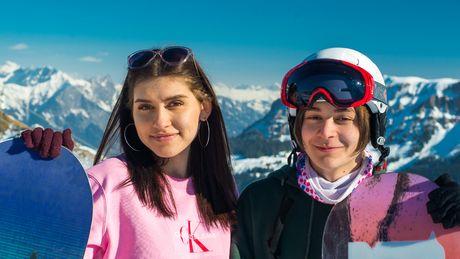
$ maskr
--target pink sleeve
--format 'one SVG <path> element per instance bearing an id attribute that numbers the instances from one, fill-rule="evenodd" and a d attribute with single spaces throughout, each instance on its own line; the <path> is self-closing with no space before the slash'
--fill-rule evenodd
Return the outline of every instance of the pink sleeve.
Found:
<path id="1" fill-rule="evenodd" d="M 95 258 L 103 258 L 105 252 L 107 247 L 106 218 L 107 211 L 106 202 L 106 197 L 103 188 L 96 178 L 91 175 L 88 175 L 91 187 L 93 194 L 93 211 L 91 228 L 89 238 L 85 252 L 84 259 Z"/>

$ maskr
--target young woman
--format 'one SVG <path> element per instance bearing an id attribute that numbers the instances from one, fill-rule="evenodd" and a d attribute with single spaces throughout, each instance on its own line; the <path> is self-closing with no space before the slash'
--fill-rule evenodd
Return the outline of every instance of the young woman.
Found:
<path id="1" fill-rule="evenodd" d="M 354 50 L 342 48 L 331 48 L 322 50 L 310 56 L 303 62 L 289 71 L 282 82 L 281 100 L 290 109 L 288 118 L 294 148 L 287 165 L 269 175 L 266 179 L 255 182 L 246 188 L 239 198 L 237 212 L 238 226 L 235 239 L 236 250 L 241 258 L 321 258 L 323 230 L 332 206 L 347 197 L 362 180 L 376 173 L 382 173 L 385 168 L 385 158 L 389 153 L 389 149 L 384 146 L 385 121 L 387 104 L 384 80 L 378 68 L 369 58 Z M 448 227 L 460 224 L 460 207 L 460 195 L 458 186 L 449 181 L 449 185 L 435 190 L 429 208 L 434 219 Z M 380 151 L 381 156 L 375 163 L 365 149 L 369 142 Z M 446 202 L 438 202 L 444 199 L 450 194 L 451 199 Z"/>
<path id="2" fill-rule="evenodd" d="M 190 49 L 183 47 L 170 47 L 161 49 L 138 51 L 128 57 L 128 72 L 121 93 L 110 118 L 95 159 L 97 164 L 118 136 L 124 154 L 99 163 L 88 171 L 94 194 L 94 217 L 86 257 L 123 258 L 222 258 L 228 256 L 230 243 L 230 229 L 236 201 L 235 185 L 231 174 L 230 155 L 223 118 L 215 94 L 207 77 L 195 59 Z"/>
<path id="3" fill-rule="evenodd" d="M 95 165 L 88 172 L 94 200 L 92 226 L 84 258 L 229 258 L 231 226 L 234 222 L 234 212 L 236 205 L 236 187 L 231 173 L 230 154 L 223 118 L 214 92 L 206 75 L 188 48 L 172 46 L 167 48 L 137 51 L 128 57 L 128 72 L 120 95 L 111 115 L 95 158 Z M 43 133 L 39 130 L 29 131 L 23 134 L 26 145 L 39 148 L 42 154 L 59 155 L 56 149 L 60 149 L 60 143 L 67 145 L 71 140 L 69 131 L 65 132 L 63 141 L 62 136 L 47 129 Z M 115 152 L 112 148 L 117 141 L 121 146 L 122 154 L 102 161 L 106 154 Z"/>

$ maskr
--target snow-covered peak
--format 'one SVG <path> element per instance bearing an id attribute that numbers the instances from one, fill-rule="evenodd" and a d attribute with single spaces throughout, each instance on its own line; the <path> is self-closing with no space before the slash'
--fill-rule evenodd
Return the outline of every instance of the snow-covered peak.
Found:
<path id="1" fill-rule="evenodd" d="M 235 136 L 239 134 L 247 127 L 255 121 L 261 118 L 269 111 L 272 104 L 279 96 L 279 86 L 275 84 L 267 86 L 257 85 L 244 85 L 230 86 L 223 83 L 214 84 L 214 88 L 218 97 L 218 100 L 221 107 L 229 136 Z"/>
<path id="2" fill-rule="evenodd" d="M 113 84 L 112 80 L 110 76 L 111 75 L 103 75 L 105 76 L 100 76 L 93 78 L 92 77 L 89 81 L 92 83 L 95 83 L 103 87 L 112 86 Z"/>
<path id="3" fill-rule="evenodd" d="M 245 84 L 241 84 L 233 86 L 230 86 L 234 89 L 253 90 L 262 90 L 260 89 L 273 90 L 278 91 L 280 88 L 280 84 L 276 82 L 270 85 L 263 85 Z M 226 85 L 223 83 L 218 83 L 217 86 L 222 85 Z"/>
<path id="4" fill-rule="evenodd" d="M 97 146 L 105 124 L 118 94 L 119 85 L 114 85 L 109 76 L 105 76 L 86 80 L 71 75 L 49 66 L 36 68 L 32 67 L 22 67 L 12 62 L 8 62 L 2 67 L 3 76 L 0 75 L 0 109 L 29 125 L 39 124 L 43 126 L 56 128 L 69 127 L 74 130 L 74 136 L 87 145 L 93 147 Z"/>
<path id="5" fill-rule="evenodd" d="M 427 79 L 414 76 L 403 77 L 397 76 L 385 76 L 385 82 L 387 86 L 396 85 L 411 85 L 426 84 L 437 85 L 437 87 L 444 86 L 446 86 L 460 82 L 460 80 L 459 79 L 447 78 Z"/>
<path id="6" fill-rule="evenodd" d="M 213 86 L 217 95 L 227 97 L 233 100 L 240 101 L 249 101 L 266 100 L 275 101 L 279 96 L 279 89 L 274 89 L 274 87 L 266 87 L 258 85 L 245 85 L 244 87 L 240 85 L 235 87 L 227 85 L 223 83 L 218 83 Z"/>
<path id="7" fill-rule="evenodd" d="M 447 95 L 450 98 L 455 98 L 458 94 L 458 90 L 454 90 L 454 86 L 460 83 L 459 79 L 446 78 L 432 79 L 427 79 L 416 77 L 400 77 L 392 76 L 385 79 L 386 83 L 389 88 L 388 93 L 389 104 L 395 109 L 400 109 L 409 104 L 415 104 L 418 102 L 422 103 L 432 99 L 434 97 L 440 98 Z M 396 102 L 403 106 L 395 106 Z"/>
<path id="8" fill-rule="evenodd" d="M 38 68 L 28 67 L 24 68 L 20 67 L 14 70 L 9 77 L 4 83 L 9 84 L 14 84 L 22 86 L 34 86 L 46 82 L 50 80 L 52 76 L 58 72 L 58 70 L 52 67 L 47 66 Z"/>
<path id="9" fill-rule="evenodd" d="M 385 84 L 388 86 L 396 84 L 410 84 L 425 83 L 429 81 L 426 79 L 414 76 L 403 77 L 397 76 L 388 76 L 386 75 L 384 76 Z"/>
<path id="10" fill-rule="evenodd" d="M 0 75 L 7 75 L 11 73 L 20 68 L 20 65 L 11 61 L 6 61 L 5 64 L 1 65 L 0 68 Z"/>

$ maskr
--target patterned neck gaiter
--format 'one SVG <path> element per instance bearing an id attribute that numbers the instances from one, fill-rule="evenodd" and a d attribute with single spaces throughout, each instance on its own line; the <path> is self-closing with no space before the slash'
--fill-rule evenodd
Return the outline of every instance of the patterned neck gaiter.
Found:
<path id="1" fill-rule="evenodd" d="M 320 202 L 328 204 L 335 204 L 345 199 L 365 178 L 372 176 L 373 165 L 372 160 L 372 156 L 366 152 L 363 162 L 360 168 L 344 176 L 333 182 L 330 182 L 317 174 L 317 172 L 311 167 L 308 156 L 304 153 L 300 153 L 296 163 L 297 181 L 298 184 L 301 189 L 314 199 Z"/>

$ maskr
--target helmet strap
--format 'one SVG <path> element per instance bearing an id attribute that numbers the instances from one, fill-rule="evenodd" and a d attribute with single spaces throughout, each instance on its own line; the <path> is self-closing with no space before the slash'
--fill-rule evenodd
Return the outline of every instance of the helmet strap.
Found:
<path id="1" fill-rule="evenodd" d="M 288 166 L 291 167 L 291 165 L 295 164 L 297 160 L 297 152 L 298 152 L 297 148 L 293 148 L 287 159 L 288 161 Z"/>
<path id="2" fill-rule="evenodd" d="M 373 171 L 375 176 L 376 175 L 381 174 L 386 172 L 387 168 L 386 158 L 390 153 L 390 148 L 382 145 L 379 145 L 378 148 L 381 154 L 379 158 L 379 162 L 375 165 Z"/>
<path id="3" fill-rule="evenodd" d="M 289 166 L 290 166 L 296 163 L 297 159 L 297 154 L 300 150 L 299 145 L 295 139 L 294 128 L 297 113 L 297 109 L 288 109 L 288 122 L 290 134 L 291 142 L 291 148 L 292 148 L 291 152 L 288 157 L 287 161 Z"/>

